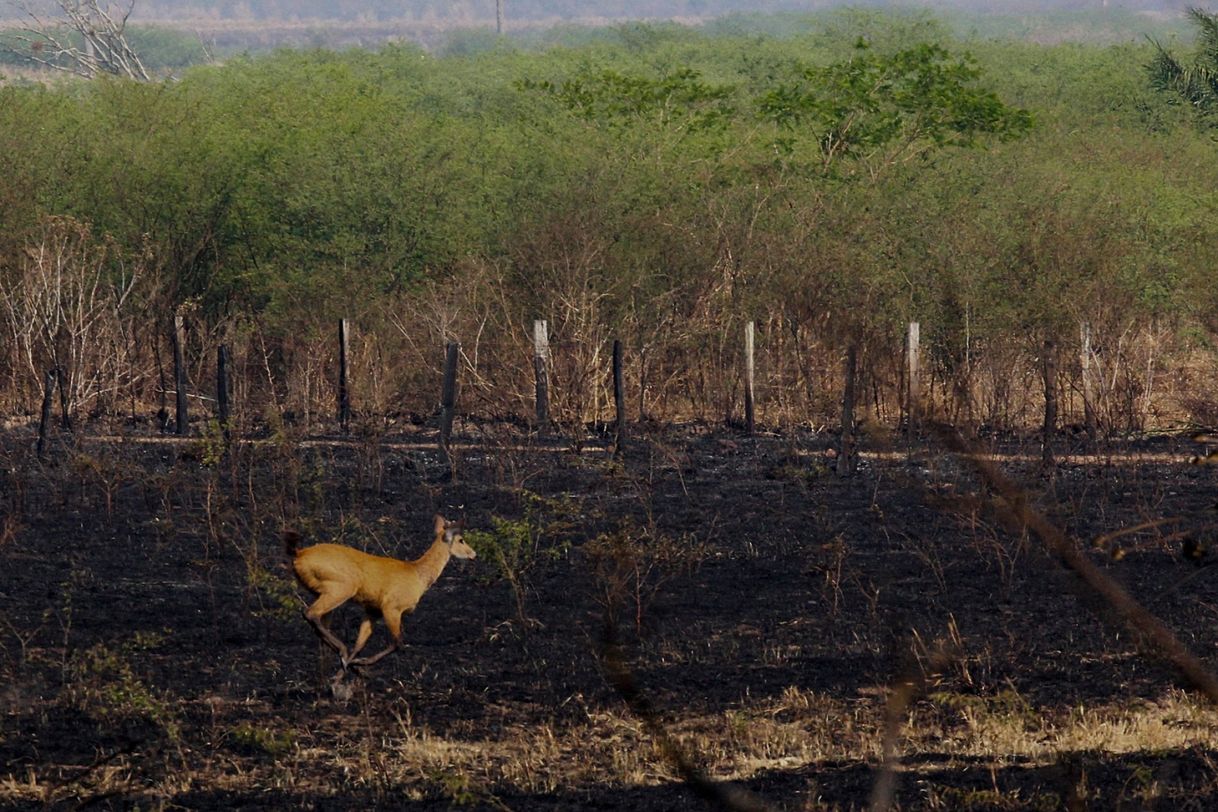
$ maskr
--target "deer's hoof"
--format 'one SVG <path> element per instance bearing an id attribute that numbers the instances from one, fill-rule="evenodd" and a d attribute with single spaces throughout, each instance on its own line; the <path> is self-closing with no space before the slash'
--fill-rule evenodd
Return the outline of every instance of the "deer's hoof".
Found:
<path id="1" fill-rule="evenodd" d="M 353 686 L 349 683 L 343 682 L 342 680 L 331 683 L 331 692 L 334 699 L 339 702 L 345 703 L 351 701 L 354 691 Z"/>

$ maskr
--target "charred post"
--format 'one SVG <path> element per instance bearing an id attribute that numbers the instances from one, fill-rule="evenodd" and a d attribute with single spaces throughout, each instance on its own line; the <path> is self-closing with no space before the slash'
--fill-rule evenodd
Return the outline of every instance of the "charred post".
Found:
<path id="1" fill-rule="evenodd" d="M 53 406 L 53 400 L 57 375 L 54 369 L 45 371 L 44 380 L 44 390 L 40 418 L 36 451 L 39 458 L 43 457 L 46 447 Z"/>
<path id="2" fill-rule="evenodd" d="M 1055 343 L 1050 339 L 1046 339 L 1043 346 L 1042 370 L 1044 389 L 1044 415 L 1042 447 L 1042 465 L 1047 468 L 1054 466 L 1053 437 L 1056 428 L 1058 407 L 1056 384 L 1057 378 L 1057 364 Z"/>
<path id="3" fill-rule="evenodd" d="M 855 449 L 854 434 L 854 411 L 856 395 L 855 391 L 857 372 L 857 344 L 852 341 L 847 348 L 845 367 L 845 376 L 841 423 L 841 436 L 839 454 L 836 464 L 836 471 L 839 476 L 846 476 L 853 473 Z"/>
<path id="4" fill-rule="evenodd" d="M 176 415 L 175 434 L 184 436 L 188 433 L 188 413 L 184 353 L 185 333 L 183 316 L 178 313 L 174 315 L 172 336 L 176 406 Z"/>
<path id="5" fill-rule="evenodd" d="M 454 418 L 457 389 L 457 368 L 460 344 L 455 341 L 449 341 L 446 347 L 441 398 L 441 411 L 440 444 L 442 453 L 447 461 L 451 464 L 450 444 L 452 427 Z"/>
<path id="6" fill-rule="evenodd" d="M 612 366 L 613 387 L 615 402 L 615 427 L 614 456 L 620 458 L 624 453 L 626 438 L 626 407 L 623 374 L 623 350 L 621 340 L 615 340 L 613 345 Z"/>
<path id="7" fill-rule="evenodd" d="M 217 349 L 217 379 L 216 383 L 217 417 L 222 431 L 226 440 L 230 439 L 231 433 L 231 419 L 229 373 L 229 350 L 226 344 L 220 344 Z"/>

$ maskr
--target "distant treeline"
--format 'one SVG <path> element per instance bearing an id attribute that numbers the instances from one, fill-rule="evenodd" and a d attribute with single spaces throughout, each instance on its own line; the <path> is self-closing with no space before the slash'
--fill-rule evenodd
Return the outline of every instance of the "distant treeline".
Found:
<path id="1" fill-rule="evenodd" d="M 223 15 L 223 7 L 208 5 L 206 12 L 159 13 L 158 8 L 137 3 L 135 20 L 126 29 L 132 44 L 147 68 L 161 75 L 240 54 L 262 53 L 279 48 L 377 48 L 384 44 L 407 42 L 422 46 L 430 53 L 469 56 L 479 52 L 509 49 L 579 48 L 598 43 L 629 43 L 637 30 L 646 38 L 665 28 L 714 36 L 758 36 L 775 39 L 809 38 L 840 39 L 873 29 L 876 13 L 861 7 L 831 7 L 811 12 L 805 2 L 795 11 L 684 15 L 681 23 L 645 22 L 625 18 L 609 26 L 603 23 L 616 15 L 588 15 L 566 18 L 571 24 L 554 24 L 555 17 L 515 17 L 502 38 L 494 33 L 493 3 L 487 6 L 492 16 L 483 18 L 460 13 L 446 4 L 433 15 L 423 3 L 384 18 L 364 8 L 353 17 L 304 15 L 295 4 L 291 16 L 252 17 L 248 8 L 234 17 Z M 1001 13 L 988 8 L 955 10 L 934 16 L 921 6 L 885 12 L 885 16 L 916 36 L 958 38 L 962 43 L 992 39 L 1044 43 L 1075 42 L 1094 44 L 1143 42 L 1148 36 L 1158 41 L 1189 40 L 1194 36 L 1183 15 L 1149 17 L 1123 6 L 1023 13 L 1005 6 Z M 31 65 L 31 42 L 16 27 L 0 28 L 0 64 Z M 53 11 L 45 19 L 56 20 Z"/>
<path id="2" fill-rule="evenodd" d="M 1062 354 L 1063 408 L 1069 413 L 1080 324 L 1088 324 L 1098 360 L 1102 425 L 1119 430 L 1201 413 L 1209 390 L 1200 383 L 1218 312 L 1215 147 L 1186 114 L 1146 85 L 1149 44 L 1096 47 L 960 42 L 925 17 L 853 15 L 830 27 L 783 39 L 642 25 L 611 28 L 580 47 L 526 51 L 501 47 L 439 57 L 406 45 L 367 50 L 290 52 L 189 69 L 162 83 L 105 82 L 0 87 L 0 151 L 7 163 L 0 195 L 0 322 L 4 330 L 0 405 L 11 412 L 35 409 L 47 367 L 67 368 L 76 408 L 98 413 L 143 408 L 165 390 L 167 318 L 185 315 L 194 389 L 208 392 L 217 343 L 231 344 L 247 409 L 330 409 L 336 321 L 351 318 L 353 402 L 357 411 L 429 410 L 444 341 L 462 341 L 465 409 L 525 413 L 533 393 L 529 339 L 534 318 L 551 324 L 553 413 L 567 420 L 595 417 L 606 402 L 606 359 L 614 338 L 625 342 L 632 403 L 645 415 L 723 417 L 738 404 L 741 325 L 758 322 L 759 420 L 825 419 L 839 408 L 842 352 L 858 347 L 866 401 L 884 415 L 900 386 L 900 337 L 907 320 L 921 321 L 931 397 L 957 415 L 994 425 L 1028 425 L 1037 413 L 1036 377 L 1046 340 Z"/>
<path id="3" fill-rule="evenodd" d="M 582 0 L 502 0 L 505 13 L 510 20 L 552 22 L 558 20 L 699 18 L 743 13 L 806 12 L 846 6 L 871 9 L 935 7 L 987 13 L 1016 14 L 1029 12 L 1092 11 L 1111 6 L 1122 9 L 1183 11 L 1190 3 L 1186 0 L 1115 0 L 1109 5 L 1097 0 L 1006 0 L 1000 4 L 979 0 L 923 0 L 914 3 L 903 0 L 736 0 L 603 0 L 593 3 Z M 141 0 L 137 5 L 137 16 L 142 19 L 308 20 L 385 21 L 406 19 L 466 25 L 495 19 L 496 0 L 412 0 L 403 3 L 384 0 L 222 0 L 211 4 L 192 0 Z"/>
<path id="4" fill-rule="evenodd" d="M 206 4 L 197 0 L 146 0 L 138 4 L 139 16 L 165 19 L 296 20 L 320 19 L 355 21 L 412 20 L 467 25 L 479 21 L 495 21 L 496 0 L 414 0 L 405 3 L 382 0 L 225 0 Z M 840 4 L 818 0 L 761 0 L 746 5 L 736 0 L 616 0 L 592 3 L 576 0 L 504 0 L 504 10 L 509 19 L 552 22 L 561 19 L 626 19 L 712 16 L 736 12 L 808 11 Z"/>

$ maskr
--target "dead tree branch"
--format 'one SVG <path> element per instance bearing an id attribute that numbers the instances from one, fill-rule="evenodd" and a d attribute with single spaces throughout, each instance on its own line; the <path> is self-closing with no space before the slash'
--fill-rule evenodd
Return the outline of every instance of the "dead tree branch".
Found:
<path id="1" fill-rule="evenodd" d="M 600 653 L 600 661 L 607 681 L 625 701 L 629 708 L 642 722 L 655 741 L 660 751 L 682 778 L 691 791 L 702 799 L 730 812 L 768 812 L 773 808 L 760 797 L 737 785 L 713 780 L 700 768 L 692 757 L 670 736 L 648 697 L 639 686 L 625 660 L 613 624 L 606 619 Z"/>
<path id="2" fill-rule="evenodd" d="M 104 0 L 55 0 L 53 6 L 57 16 L 48 19 L 24 1 L 16 5 L 32 23 L 13 37 L 25 47 L 15 53 L 28 61 L 52 70 L 73 73 L 88 79 L 103 75 L 113 75 L 148 82 L 151 77 L 126 35 L 126 26 L 136 0 L 129 0 L 125 6 L 112 5 Z"/>
<path id="3" fill-rule="evenodd" d="M 1084 593 L 1098 597 L 1101 605 L 1109 610 L 1126 626 L 1157 650 L 1161 657 L 1174 666 L 1190 685 L 1218 705 L 1218 680 L 1202 661 L 1194 655 L 1164 623 L 1135 600 L 1122 586 L 1102 572 L 1066 534 L 1044 516 L 1029 506 L 1027 494 L 973 447 L 954 427 L 939 425 L 936 430 L 950 449 L 968 460 L 999 497 L 1000 513 L 1011 524 L 1018 528 L 1026 528 L 1039 537 L 1048 552 L 1077 577 Z"/>

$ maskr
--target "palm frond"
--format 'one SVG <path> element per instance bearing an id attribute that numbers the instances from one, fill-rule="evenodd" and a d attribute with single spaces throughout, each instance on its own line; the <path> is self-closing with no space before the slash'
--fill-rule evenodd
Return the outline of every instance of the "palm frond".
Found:
<path id="1" fill-rule="evenodd" d="M 1152 85 L 1156 90 L 1165 91 L 1176 91 L 1180 77 L 1184 72 L 1183 66 L 1156 41 L 1152 40 L 1156 48 L 1156 53 L 1152 60 L 1146 67 Z"/>
<path id="2" fill-rule="evenodd" d="M 1206 110 L 1218 103 L 1218 76 L 1215 72 L 1203 67 L 1194 65 L 1185 67 L 1180 75 L 1171 86 L 1183 99 L 1198 109 Z"/>
<path id="3" fill-rule="evenodd" d="M 1209 119 L 1218 113 L 1218 16 L 1194 7 L 1189 9 L 1188 13 L 1198 29 L 1198 49 L 1191 63 L 1184 64 L 1169 52 L 1158 42 L 1152 39 L 1156 51 L 1146 69 L 1151 86 L 1157 90 L 1171 94 L 1193 107 L 1202 119 Z"/>
<path id="4" fill-rule="evenodd" d="M 1187 12 L 1197 27 L 1199 52 L 1196 61 L 1218 68 L 1218 14 L 1211 14 L 1199 8 L 1190 7 Z"/>

